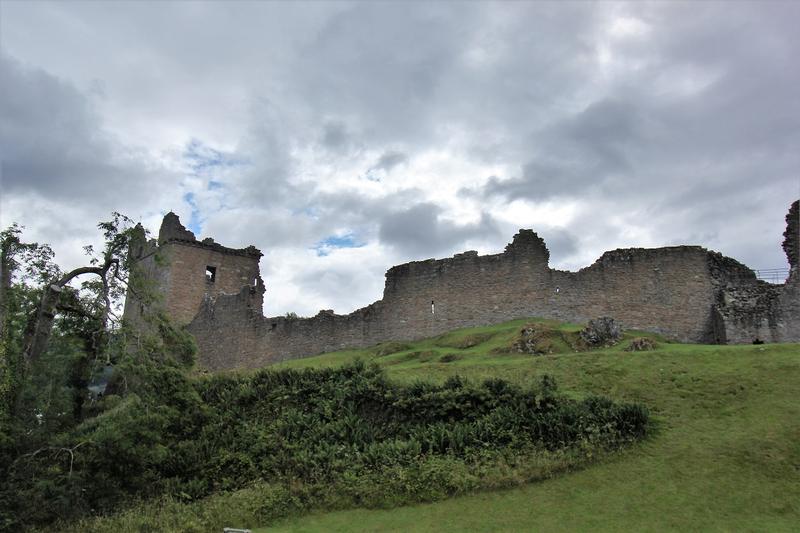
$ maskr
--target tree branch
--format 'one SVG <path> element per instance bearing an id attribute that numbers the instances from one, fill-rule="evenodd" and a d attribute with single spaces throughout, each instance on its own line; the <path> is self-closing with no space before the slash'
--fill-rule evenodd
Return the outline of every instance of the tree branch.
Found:
<path id="1" fill-rule="evenodd" d="M 63 276 L 56 282 L 53 284 L 62 287 L 68 283 L 68 282 L 77 277 L 86 274 L 95 274 L 99 276 L 103 276 L 106 270 L 102 267 L 81 267 L 73 270 Z"/>
<path id="2" fill-rule="evenodd" d="M 97 316 L 79 307 L 73 306 L 68 304 L 60 303 L 56 307 L 57 310 L 61 311 L 74 313 L 87 318 L 94 319 L 98 319 Z"/>
<path id="3" fill-rule="evenodd" d="M 70 460 L 68 477 L 72 475 L 74 460 L 74 452 L 80 447 L 93 441 L 83 441 L 71 448 L 61 447 L 43 447 L 29 453 L 21 455 L 17 460 L 29 457 L 33 458 L 41 452 L 50 451 L 56 451 L 55 457 L 57 458 L 60 453 L 65 452 L 70 455 Z"/>
<path id="4" fill-rule="evenodd" d="M 111 267 L 119 264 L 119 260 L 111 255 L 107 255 L 104 262 L 103 266 L 98 267 L 94 266 L 86 267 L 80 267 L 73 270 L 66 274 L 58 281 L 55 284 L 62 287 L 68 283 L 68 282 L 77 277 L 86 274 L 95 274 L 103 278 L 104 278 Z"/>

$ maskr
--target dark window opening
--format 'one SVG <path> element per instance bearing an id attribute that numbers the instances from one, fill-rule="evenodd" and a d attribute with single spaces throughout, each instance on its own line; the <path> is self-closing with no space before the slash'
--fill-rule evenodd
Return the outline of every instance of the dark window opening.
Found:
<path id="1" fill-rule="evenodd" d="M 205 273 L 207 282 L 213 283 L 215 282 L 216 274 L 216 267 L 212 266 L 206 266 L 206 271 Z"/>

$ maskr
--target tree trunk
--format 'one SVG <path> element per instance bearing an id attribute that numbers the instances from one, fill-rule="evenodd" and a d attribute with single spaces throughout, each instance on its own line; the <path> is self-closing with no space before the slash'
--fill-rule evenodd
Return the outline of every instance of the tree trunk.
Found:
<path id="1" fill-rule="evenodd" d="M 27 363 L 30 364 L 36 361 L 43 354 L 47 347 L 55 318 L 56 307 L 59 301 L 61 293 L 63 289 L 60 285 L 54 283 L 47 286 L 43 291 L 42 297 L 35 316 L 28 322 L 23 349 Z"/>
<path id="2" fill-rule="evenodd" d="M 55 315 L 63 288 L 73 279 L 84 274 L 95 274 L 104 279 L 104 298 L 108 301 L 108 287 L 105 277 L 112 265 L 116 263 L 115 259 L 108 257 L 102 267 L 80 267 L 63 276 L 60 280 L 45 286 L 36 314 L 28 323 L 23 344 L 23 354 L 28 365 L 36 361 L 46 351 L 55 319 Z"/>
<path id="3" fill-rule="evenodd" d="M 8 294 L 11 284 L 11 252 L 9 249 L 10 244 L 7 239 L 6 242 L 0 243 L 2 247 L 0 250 L 0 342 L 4 342 L 6 330 L 6 324 L 8 309 Z"/>
<path id="4" fill-rule="evenodd" d="M 0 243 L 0 293 L 0 423 L 12 415 L 17 397 L 17 380 L 16 371 L 18 367 L 18 359 L 8 351 L 7 338 L 8 294 L 10 290 L 12 269 L 11 260 L 10 241 L 7 239 Z"/>

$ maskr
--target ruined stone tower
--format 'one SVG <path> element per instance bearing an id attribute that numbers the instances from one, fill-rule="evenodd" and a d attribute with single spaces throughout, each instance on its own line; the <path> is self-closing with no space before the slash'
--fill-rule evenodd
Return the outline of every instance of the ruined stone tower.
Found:
<path id="1" fill-rule="evenodd" d="M 164 217 L 157 239 L 145 240 L 143 227 L 137 227 L 139 233 L 131 247 L 131 255 L 141 278 L 147 281 L 147 292 L 158 296 L 153 304 L 161 309 L 178 325 L 183 326 L 189 324 L 199 311 L 204 301 L 225 294 L 237 294 L 245 287 L 259 310 L 263 300 L 264 286 L 259 274 L 259 260 L 263 253 L 252 246 L 242 249 L 235 249 L 222 246 L 209 238 L 198 241 L 193 233 L 182 225 L 177 215 L 171 212 Z M 140 319 L 145 303 L 135 296 L 129 293 L 125 308 L 125 318 L 134 323 Z"/>

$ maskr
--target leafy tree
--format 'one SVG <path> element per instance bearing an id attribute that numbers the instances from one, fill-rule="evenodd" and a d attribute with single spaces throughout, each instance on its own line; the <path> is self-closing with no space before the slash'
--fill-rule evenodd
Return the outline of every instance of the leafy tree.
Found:
<path id="1" fill-rule="evenodd" d="M 147 294 L 147 284 L 134 279 L 130 288 L 131 266 L 128 251 L 132 243 L 147 238 L 144 229 L 123 215 L 114 212 L 112 220 L 98 224 L 105 241 L 100 251 L 85 246 L 88 264 L 64 273 L 53 261 L 53 251 L 49 246 L 22 242 L 22 228 L 15 224 L 0 233 L 0 410 L 0 477 L 5 483 L 0 485 L 0 529 L 19 526 L 24 514 L 32 524 L 61 513 L 88 512 L 82 507 L 87 489 L 94 483 L 102 493 L 104 484 L 81 476 L 85 459 L 104 465 L 115 459 L 101 456 L 116 445 L 118 454 L 132 453 L 138 461 L 140 450 L 162 454 L 159 447 L 147 447 L 159 433 L 159 416 L 135 413 L 140 402 L 136 393 L 159 368 L 170 368 L 177 375 L 193 362 L 195 347 L 189 334 L 174 327 L 162 313 L 148 313 L 146 319 L 154 325 L 135 351 L 126 343 L 120 310 L 126 291 L 133 291 L 141 301 L 156 302 L 157 295 Z M 114 362 L 111 387 L 116 389 L 107 401 L 90 397 L 87 387 L 93 371 Z M 113 409 L 115 400 L 125 399 L 115 415 L 107 414 L 103 422 L 93 423 L 93 417 Z M 108 487 L 124 487 L 123 479 L 108 479 Z"/>
<path id="2" fill-rule="evenodd" d="M 146 283 L 135 283 L 129 288 L 131 265 L 128 251 L 131 245 L 146 238 L 145 230 L 123 214 L 113 213 L 111 220 L 99 224 L 105 243 L 99 252 L 90 246 L 85 247 L 88 265 L 64 273 L 53 261 L 53 250 L 47 245 L 22 242 L 22 228 L 15 224 L 0 233 L 0 364 L 0 422 L 7 425 L 14 419 L 30 430 L 31 423 L 39 429 L 48 428 L 50 419 L 80 421 L 84 400 L 88 398 L 86 389 L 93 367 L 118 361 L 126 351 L 124 337 L 121 333 L 121 307 L 126 291 L 134 291 L 141 301 L 153 302 L 157 296 L 143 294 L 147 291 Z M 162 314 L 155 313 L 147 319 L 155 324 L 142 351 L 147 357 L 166 352 L 176 353 L 183 364 L 191 364 L 195 348 L 188 334 L 174 328 Z"/>
<path id="3" fill-rule="evenodd" d="M 113 220 L 97 225 L 104 232 L 105 244 L 103 251 L 97 255 L 91 245 L 84 248 L 90 257 L 90 264 L 50 279 L 43 285 L 41 298 L 35 315 L 29 323 L 24 336 L 23 353 L 27 364 L 39 359 L 46 349 L 51 335 L 57 311 L 72 312 L 97 322 L 95 350 L 102 350 L 107 338 L 109 322 L 120 318 L 115 314 L 113 302 L 123 297 L 127 286 L 128 260 L 128 247 L 132 225 L 131 219 L 118 213 L 113 213 Z M 82 289 L 91 296 L 83 299 L 68 289 L 68 284 L 77 278 L 88 275 L 96 276 L 95 280 L 83 282 Z"/>
<path id="4" fill-rule="evenodd" d="M 12 412 L 24 374 L 24 364 L 21 357 L 22 334 L 27 317 L 34 311 L 39 295 L 39 290 L 35 287 L 59 275 L 58 267 L 52 262 L 53 252 L 49 245 L 21 242 L 20 237 L 23 228 L 13 223 L 10 227 L 0 232 L 0 422 L 6 421 Z"/>

